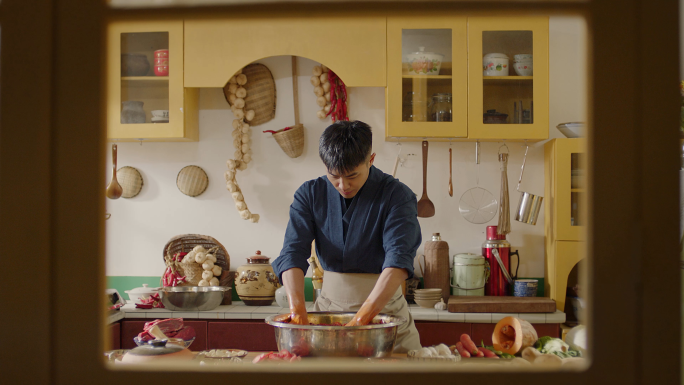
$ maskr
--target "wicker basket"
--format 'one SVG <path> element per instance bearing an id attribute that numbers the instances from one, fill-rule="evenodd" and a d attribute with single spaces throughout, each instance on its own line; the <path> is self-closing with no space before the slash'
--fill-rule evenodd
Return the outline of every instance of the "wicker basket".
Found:
<path id="1" fill-rule="evenodd" d="M 162 256 L 165 257 L 167 252 L 173 255 L 180 252 L 189 252 L 196 246 L 200 245 L 208 250 L 214 248 L 218 248 L 214 254 L 217 259 L 215 264 L 221 267 L 224 272 L 230 271 L 230 257 L 224 246 L 213 237 L 199 234 L 185 234 L 176 236 L 170 239 L 164 247 Z M 203 269 L 199 264 L 180 264 L 188 280 L 198 272 L 200 280 Z M 219 278 L 219 285 L 222 286 L 232 287 L 232 275 L 228 274 L 222 274 Z M 230 304 L 232 296 L 231 292 L 227 291 L 224 297 L 222 304 Z M 188 285 L 194 285 L 190 281 Z"/>
<path id="2" fill-rule="evenodd" d="M 277 131 L 273 136 L 278 144 L 287 155 L 292 158 L 297 158 L 302 154 L 304 146 L 304 129 L 302 124 L 297 124 L 287 131 L 281 130 Z"/>
<path id="3" fill-rule="evenodd" d="M 254 63 L 248 65 L 242 69 L 242 73 L 247 76 L 247 83 L 243 86 L 247 92 L 247 96 L 245 99 L 244 111 L 255 110 L 255 116 L 253 120 L 249 122 L 250 126 L 257 126 L 274 119 L 276 106 L 276 92 L 275 83 L 271 72 L 264 64 Z M 224 87 L 224 95 L 227 101 L 229 96 L 228 83 Z"/>

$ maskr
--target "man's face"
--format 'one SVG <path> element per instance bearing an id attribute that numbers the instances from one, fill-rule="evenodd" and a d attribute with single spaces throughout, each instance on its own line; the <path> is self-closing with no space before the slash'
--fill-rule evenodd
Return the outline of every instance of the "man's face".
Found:
<path id="1" fill-rule="evenodd" d="M 373 165 L 375 153 L 372 153 L 368 160 L 358 166 L 354 169 L 343 173 L 341 172 L 328 170 L 327 175 L 328 179 L 339 193 L 345 198 L 353 198 L 363 186 L 368 178 L 370 167 Z"/>

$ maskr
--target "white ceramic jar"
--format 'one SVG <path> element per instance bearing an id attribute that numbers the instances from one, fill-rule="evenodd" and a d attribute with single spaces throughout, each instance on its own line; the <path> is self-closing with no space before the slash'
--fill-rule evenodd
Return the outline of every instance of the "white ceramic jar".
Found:
<path id="1" fill-rule="evenodd" d="M 484 287 L 489 277 L 489 267 L 483 255 L 469 253 L 455 254 L 453 258 L 452 279 L 451 285 L 453 295 L 462 296 L 484 296 Z"/>
<path id="2" fill-rule="evenodd" d="M 490 53 L 483 56 L 483 76 L 509 76 L 509 60 L 508 56 L 502 53 Z"/>
<path id="3" fill-rule="evenodd" d="M 419 51 L 407 54 L 408 64 L 408 75 L 439 75 L 440 70 L 443 58 L 442 54 L 431 52 L 424 52 L 425 47 L 419 47 Z"/>
<path id="4" fill-rule="evenodd" d="M 158 292 L 159 288 L 157 287 L 152 288 L 148 287 L 148 284 L 143 284 L 142 287 L 135 288 L 130 290 L 126 290 L 125 293 L 128 294 L 130 300 L 136 303 L 140 303 L 140 299 L 147 299 L 149 296 Z"/>

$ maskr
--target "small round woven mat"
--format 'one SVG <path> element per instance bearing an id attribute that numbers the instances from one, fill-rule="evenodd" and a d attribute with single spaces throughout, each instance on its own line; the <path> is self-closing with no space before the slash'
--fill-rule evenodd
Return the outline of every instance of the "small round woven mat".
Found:
<path id="1" fill-rule="evenodd" d="M 177 177 L 177 188 L 184 194 L 193 197 L 200 195 L 205 191 L 208 185 L 208 177 L 205 171 L 201 168 L 197 166 L 191 165 L 192 166 L 187 166 L 180 170 Z"/>
<path id="2" fill-rule="evenodd" d="M 274 79 L 270 71 L 264 64 L 254 63 L 248 65 L 242 69 L 242 73 L 246 75 L 247 79 L 247 83 L 243 86 L 247 92 L 247 96 L 245 99 L 244 111 L 255 110 L 255 118 L 248 122 L 252 126 L 256 126 L 267 122 L 274 119 L 276 106 L 276 91 Z M 223 88 L 227 102 L 229 93 L 228 88 L 228 83 Z"/>
<path id="3" fill-rule="evenodd" d="M 143 184 L 143 179 L 139 171 L 134 168 L 129 166 L 125 166 L 117 170 L 117 179 L 123 190 L 122 197 L 125 198 L 131 198 L 137 196 L 140 192 L 144 183 Z"/>

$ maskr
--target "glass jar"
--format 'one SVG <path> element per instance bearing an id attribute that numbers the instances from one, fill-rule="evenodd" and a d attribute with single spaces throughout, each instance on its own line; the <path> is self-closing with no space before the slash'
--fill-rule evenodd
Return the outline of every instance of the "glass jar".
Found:
<path id="1" fill-rule="evenodd" d="M 437 93 L 432 96 L 432 100 L 428 108 L 430 119 L 430 121 L 439 122 L 452 122 L 452 93 Z"/>

